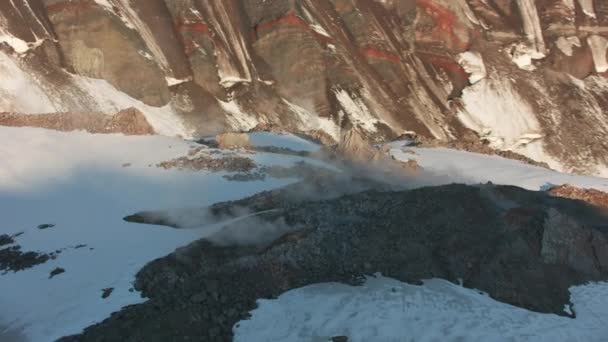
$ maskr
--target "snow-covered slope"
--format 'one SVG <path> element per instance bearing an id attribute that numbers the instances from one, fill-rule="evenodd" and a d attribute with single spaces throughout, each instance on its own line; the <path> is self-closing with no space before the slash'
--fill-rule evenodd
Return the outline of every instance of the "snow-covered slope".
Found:
<path id="1" fill-rule="evenodd" d="M 576 319 L 549 314 L 536 313 L 495 301 L 484 294 L 441 280 L 429 280 L 419 287 L 380 276 L 376 278 L 369 278 L 364 285 L 356 287 L 332 283 L 314 285 L 286 292 L 275 300 L 259 300 L 259 309 L 253 310 L 251 319 L 242 321 L 235 325 L 235 342 L 284 342 L 327 341 L 336 336 L 347 336 L 349 341 L 357 342 L 372 341 L 384 342 L 395 341 L 578 341 L 605 341 L 608 333 L 604 318 L 608 315 L 608 283 L 597 283 L 571 288 L 572 298 L 577 315 Z"/>
<path id="2" fill-rule="evenodd" d="M 14 239 L 24 252 L 33 251 L 48 253 L 61 251 L 55 259 L 26 270 L 0 274 L 0 340 L 15 334 L 23 336 L 23 341 L 44 342 L 81 331 L 84 327 L 99 321 L 126 305 L 142 302 L 139 293 L 130 291 L 135 273 L 148 262 L 215 230 L 212 225 L 190 230 L 175 230 L 164 227 L 132 224 L 121 220 L 125 216 L 143 210 L 205 206 L 220 201 L 236 199 L 288 184 L 296 180 L 268 178 L 264 181 L 235 182 L 224 179 L 225 172 L 163 170 L 155 166 L 159 162 L 186 155 L 196 144 L 173 138 L 157 136 L 129 137 L 118 135 L 95 135 L 77 132 L 65 133 L 33 128 L 0 128 L 0 215 L 2 219 L 0 235 L 24 233 Z M 303 158 L 262 153 L 245 154 L 261 165 L 292 165 Z M 66 272 L 49 279 L 49 273 L 58 266 Z M 109 298 L 102 298 L 102 289 L 114 288 Z M 42 230 L 37 228 L 40 224 L 55 224 L 52 228 Z M 293 138 L 287 138 L 288 143 L 293 143 Z M 281 142 L 280 136 L 274 141 Z"/>

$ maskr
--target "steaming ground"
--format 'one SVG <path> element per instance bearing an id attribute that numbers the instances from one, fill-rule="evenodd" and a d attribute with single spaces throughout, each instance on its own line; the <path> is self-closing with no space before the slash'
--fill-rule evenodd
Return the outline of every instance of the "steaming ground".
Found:
<path id="1" fill-rule="evenodd" d="M 47 341 L 78 332 L 124 306 L 145 301 L 131 287 L 136 272 L 148 262 L 202 237 L 211 236 L 220 244 L 249 244 L 253 240 L 267 242 L 281 235 L 285 226 L 279 221 L 267 227 L 261 226 L 255 232 L 233 224 L 231 232 L 221 229 L 227 221 L 234 223 L 249 215 L 273 215 L 273 211 L 258 213 L 248 209 L 210 220 L 207 211 L 214 203 L 238 199 L 297 182 L 296 177 L 278 178 L 269 176 L 262 180 L 232 181 L 225 178 L 226 172 L 167 170 L 155 167 L 157 163 L 186 155 L 196 144 L 178 139 L 158 136 L 128 137 L 117 135 L 93 135 L 79 132 L 65 133 L 32 128 L 0 128 L 0 203 L 2 222 L 0 234 L 16 235 L 14 244 L 0 248 L 19 246 L 23 252 L 32 251 L 55 254 L 56 258 L 19 272 L 0 273 L 0 341 Z M 549 183 L 569 183 L 608 191 L 608 181 L 599 178 L 570 176 L 498 158 L 442 149 L 415 149 L 405 152 L 400 145 L 393 145 L 391 152 L 398 159 L 415 159 L 427 170 L 415 176 L 391 178 L 392 186 L 412 187 L 462 181 L 472 183 L 489 181 L 517 185 L 536 190 Z M 357 181 L 360 174 L 341 165 L 331 165 L 309 158 L 282 154 L 237 152 L 260 165 L 292 167 L 302 160 L 319 168 L 308 176 L 326 172 L 342 177 L 342 185 L 334 189 L 321 189 L 298 195 L 315 197 L 333 196 L 381 185 L 375 181 Z M 297 151 L 316 152 L 319 146 L 290 135 L 256 133 L 252 140 L 254 145 L 282 147 Z M 170 229 L 165 226 L 125 222 L 123 217 L 142 211 L 152 212 L 165 219 L 170 217 L 175 225 L 190 229 Z M 322 319 L 308 324 L 311 337 L 328 326 Z M 255 318 L 242 326 L 248 330 L 237 330 L 237 337 L 244 331 L 264 331 Z M 423 318 L 434 312 L 411 308 Z M 287 322 L 288 317 L 281 318 L 288 326 L 302 324 L 299 320 Z M 287 336 L 272 335 L 275 341 L 290 340 Z M 320 304 L 307 311 L 314 317 L 316 308 L 323 309 Z M 324 298 L 322 294 L 306 303 L 313 303 Z M 364 315 L 367 306 L 356 308 Z M 443 294 L 451 301 L 449 291 Z"/>

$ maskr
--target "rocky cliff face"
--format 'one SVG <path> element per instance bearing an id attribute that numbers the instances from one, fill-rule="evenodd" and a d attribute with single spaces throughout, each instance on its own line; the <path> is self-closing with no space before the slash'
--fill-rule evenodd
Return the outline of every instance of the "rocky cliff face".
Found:
<path id="1" fill-rule="evenodd" d="M 608 176 L 608 60 L 608 2 L 598 0 L 165 0 L 13 0 L 0 2 L 0 111 L 32 114 L 69 111 L 114 113 L 131 106 L 143 112 L 156 131 L 165 134 L 202 135 L 231 130 L 248 130 L 260 125 L 324 136 L 325 140 L 339 141 L 343 127 L 354 127 L 371 140 L 383 140 L 413 132 L 428 139 L 482 141 L 497 149 L 515 151 L 560 170 Z"/>

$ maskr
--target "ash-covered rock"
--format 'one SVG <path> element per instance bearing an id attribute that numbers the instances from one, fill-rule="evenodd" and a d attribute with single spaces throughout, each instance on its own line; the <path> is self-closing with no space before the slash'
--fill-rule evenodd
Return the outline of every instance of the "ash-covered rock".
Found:
<path id="1" fill-rule="evenodd" d="M 259 298 L 274 298 L 288 290 L 316 283 L 335 281 L 356 284 L 366 275 L 377 273 L 403 281 L 415 283 L 427 278 L 442 278 L 484 291 L 497 300 L 535 311 L 568 315 L 562 310 L 569 301 L 569 287 L 589 281 L 608 279 L 608 254 L 596 252 L 608 250 L 607 216 L 583 202 L 553 197 L 543 192 L 533 192 L 514 187 L 486 185 L 482 186 L 448 185 L 407 191 L 389 192 L 368 191 L 325 200 L 311 200 L 310 196 L 293 197 L 295 188 L 263 193 L 247 199 L 213 206 L 212 212 L 220 216 L 246 206 L 253 212 L 272 210 L 272 214 L 239 221 L 237 225 L 227 227 L 232 233 L 248 236 L 261 222 L 279 222 L 293 229 L 272 242 L 251 241 L 232 246 L 218 245 L 204 239 L 193 243 L 147 265 L 138 273 L 135 286 L 150 301 L 125 308 L 105 321 L 63 341 L 165 341 L 170 340 L 231 341 L 233 324 L 247 317 Z"/>
<path id="2" fill-rule="evenodd" d="M 3 246 L 7 245 L 12 244 L 15 242 L 13 237 L 9 235 L 5 234 L 1 234 L 3 235 L 0 235 L 0 247 Z"/>

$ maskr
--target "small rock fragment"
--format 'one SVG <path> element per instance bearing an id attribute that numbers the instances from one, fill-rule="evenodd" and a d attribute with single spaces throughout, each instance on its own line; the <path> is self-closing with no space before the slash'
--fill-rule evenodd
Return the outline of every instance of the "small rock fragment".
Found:
<path id="1" fill-rule="evenodd" d="M 108 288 L 106 288 L 102 289 L 102 299 L 106 299 L 107 298 L 111 295 L 114 290 L 114 288 L 112 287 Z"/>
<path id="2" fill-rule="evenodd" d="M 55 227 L 55 224 L 41 224 L 36 227 L 41 230 L 52 228 Z"/>
<path id="3" fill-rule="evenodd" d="M 50 272 L 50 274 L 49 279 L 50 279 L 57 275 L 61 274 L 65 272 L 65 269 L 58 267 L 56 268 Z"/>

